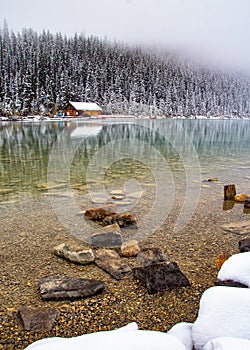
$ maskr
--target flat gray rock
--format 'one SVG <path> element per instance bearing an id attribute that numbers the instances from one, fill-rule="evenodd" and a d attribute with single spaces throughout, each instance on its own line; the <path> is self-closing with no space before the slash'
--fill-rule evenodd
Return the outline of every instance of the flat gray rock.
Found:
<path id="1" fill-rule="evenodd" d="M 95 263 L 102 269 L 108 273 L 113 277 L 118 280 L 122 279 L 125 275 L 131 272 L 131 269 L 129 265 L 122 259 L 120 257 L 115 251 L 108 249 L 100 249 L 95 252 Z"/>
<path id="2" fill-rule="evenodd" d="M 246 220 L 238 223 L 233 223 L 222 225 L 221 228 L 226 231 L 232 233 L 240 235 L 243 235 L 250 234 L 250 220 Z"/>
<path id="3" fill-rule="evenodd" d="M 122 245 L 123 241 L 120 228 L 118 224 L 116 222 L 115 224 L 106 226 L 102 228 L 103 229 L 95 233 L 91 236 L 91 241 L 92 245 L 100 247 L 119 247 Z"/>
<path id="4" fill-rule="evenodd" d="M 65 259 L 74 263 L 79 263 L 77 264 L 85 265 L 90 263 L 94 261 L 94 254 L 92 250 L 92 249 L 83 246 L 79 244 L 80 245 L 74 244 L 75 245 L 63 243 L 53 248 L 55 249 L 53 249 L 54 254 Z"/>
<path id="5" fill-rule="evenodd" d="M 17 315 L 25 331 L 49 331 L 53 328 L 54 322 L 59 315 L 59 311 L 57 309 L 53 308 L 33 308 L 25 306 L 19 308 L 18 313 Z"/>
<path id="6" fill-rule="evenodd" d="M 48 300 L 73 299 L 94 295 L 104 290 L 106 286 L 104 283 L 98 280 L 94 280 L 81 278 L 77 278 L 65 276 L 53 276 L 55 277 L 50 277 L 39 280 L 39 286 L 41 295 L 44 300 Z"/>

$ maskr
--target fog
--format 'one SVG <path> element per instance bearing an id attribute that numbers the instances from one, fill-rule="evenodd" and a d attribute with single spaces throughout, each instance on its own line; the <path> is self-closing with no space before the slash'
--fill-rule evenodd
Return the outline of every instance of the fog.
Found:
<path id="1" fill-rule="evenodd" d="M 46 0 L 41 1 L 27 0 L 0 0 L 0 24 L 2 28 L 5 18 L 10 28 L 15 31 L 21 31 L 25 26 L 38 31 L 48 30 L 54 33 L 61 32 L 67 35 L 72 35 L 76 32 L 92 35 L 111 40 L 116 40 L 131 44 L 141 44 L 176 50 L 181 50 L 206 59 L 210 62 L 228 67 L 244 69 L 250 71 L 250 47 L 249 43 L 250 35 L 250 0 L 244 0 L 73 0 L 69 1 L 61 0 L 50 1 Z"/>

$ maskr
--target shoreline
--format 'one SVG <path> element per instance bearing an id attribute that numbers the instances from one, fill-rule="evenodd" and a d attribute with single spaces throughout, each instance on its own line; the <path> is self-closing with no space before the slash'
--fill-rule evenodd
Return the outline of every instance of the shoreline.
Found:
<path id="1" fill-rule="evenodd" d="M 180 267 L 181 271 L 188 277 L 191 283 L 191 287 L 183 287 L 160 293 L 149 295 L 145 287 L 139 284 L 132 276 L 128 276 L 118 282 L 94 265 L 76 265 L 53 255 L 51 250 L 54 246 L 63 242 L 75 241 L 58 222 L 47 201 L 43 199 L 38 201 L 30 200 L 30 202 L 17 204 L 3 209 L 1 214 L 4 230 L 0 240 L 0 257 L 3 264 L 3 281 L 0 291 L 1 298 L 0 315 L 2 326 L 0 330 L 0 349 L 23 349 L 30 343 L 41 338 L 56 336 L 70 337 L 87 333 L 114 329 L 134 321 L 138 323 L 140 329 L 167 331 L 175 324 L 181 322 L 193 322 L 197 316 L 200 298 L 204 290 L 212 286 L 218 271 L 214 262 L 219 253 L 226 251 L 231 255 L 236 253 L 239 236 L 222 232 L 219 225 L 228 221 L 228 217 L 220 212 L 221 201 L 217 200 L 216 208 L 208 212 L 206 207 L 199 206 L 191 221 L 183 232 L 173 232 L 173 223 L 177 214 L 173 209 L 165 223 L 153 236 L 147 238 L 143 243 L 158 246 L 164 249 L 169 257 L 170 261 L 176 261 Z M 107 289 L 98 295 L 73 301 L 67 300 L 46 302 L 42 301 L 38 289 L 38 282 L 41 278 L 55 275 L 66 275 L 74 277 L 94 278 L 99 279 L 107 284 Z M 17 309 L 24 305 L 34 307 L 54 307 L 58 309 L 60 314 L 54 326 L 50 332 L 28 332 L 23 330 L 16 316 Z M 240 214 L 236 212 L 231 214 L 230 221 L 236 218 L 240 219 Z M 133 258 L 128 259 L 133 265 Z"/>
<path id="2" fill-rule="evenodd" d="M 37 123 L 43 122 L 60 121 L 74 121 L 78 122 L 80 121 L 85 122 L 89 121 L 94 122 L 92 121 L 110 120 L 129 119 L 144 120 L 142 119 L 149 120 L 147 119 L 156 120 L 172 119 L 175 120 L 234 120 L 246 120 L 250 119 L 250 116 L 246 116 L 242 117 L 238 116 L 182 116 L 162 116 L 156 115 L 152 116 L 138 115 L 125 115 L 115 114 L 113 115 L 101 115 L 93 117 L 92 116 L 88 118 L 84 117 L 58 117 L 56 116 L 52 117 L 36 115 L 31 115 L 27 117 L 18 117 L 14 116 L 9 118 L 10 117 L 0 117 L 0 125 L 11 122 L 32 123 L 36 122 Z"/>

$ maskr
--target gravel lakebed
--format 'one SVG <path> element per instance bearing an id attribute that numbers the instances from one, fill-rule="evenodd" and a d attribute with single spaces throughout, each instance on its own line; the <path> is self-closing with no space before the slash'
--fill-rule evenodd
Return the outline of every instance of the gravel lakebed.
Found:
<path id="1" fill-rule="evenodd" d="M 172 208 L 165 222 L 156 232 L 141 243 L 161 247 L 168 254 L 170 261 L 176 261 L 191 283 L 191 287 L 179 288 L 151 295 L 147 291 L 139 282 L 129 275 L 118 281 L 108 275 L 94 264 L 82 266 L 74 264 L 53 255 L 52 248 L 60 243 L 77 241 L 60 223 L 52 209 L 48 200 L 45 196 L 37 199 L 26 198 L 15 203 L 1 204 L 0 209 L 1 228 L 0 243 L 1 277 L 0 292 L 0 349 L 21 350 L 34 341 L 42 338 L 55 336 L 70 337 L 98 331 L 114 329 L 125 325 L 130 322 L 136 321 L 141 329 L 167 331 L 175 324 L 183 321 L 192 323 L 196 319 L 199 306 L 199 301 L 203 291 L 212 286 L 217 275 L 218 270 L 215 265 L 215 259 L 221 253 L 226 252 L 230 255 L 238 252 L 238 242 L 241 237 L 233 234 L 225 233 L 220 226 L 225 223 L 243 220 L 244 216 L 241 205 L 237 205 L 230 211 L 222 211 L 223 199 L 223 184 L 216 183 L 205 186 L 201 190 L 200 199 L 195 212 L 186 227 L 180 231 L 175 231 L 173 225 L 178 215 L 178 204 Z M 75 277 L 91 278 L 98 279 L 106 283 L 107 287 L 101 294 L 73 301 L 69 300 L 59 301 L 42 301 L 38 287 L 38 281 L 42 278 L 56 275 L 65 275 Z M 20 306 L 45 307 L 54 307 L 58 309 L 60 314 L 50 332 L 34 332 L 24 331 L 17 317 L 17 312 Z M 135 262 L 133 258 L 127 258 L 132 267 Z"/>

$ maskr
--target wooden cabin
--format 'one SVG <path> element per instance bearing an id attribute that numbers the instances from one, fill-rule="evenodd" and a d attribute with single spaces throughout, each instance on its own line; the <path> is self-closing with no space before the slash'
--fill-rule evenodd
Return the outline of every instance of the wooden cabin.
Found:
<path id="1" fill-rule="evenodd" d="M 97 105 L 99 104 L 88 102 L 77 102 L 69 101 L 69 102 L 65 108 L 64 108 L 63 112 L 65 117 L 69 116 L 73 117 L 84 116 L 97 116 L 102 113 L 101 112 L 102 110 L 100 106 Z"/>

